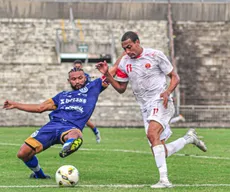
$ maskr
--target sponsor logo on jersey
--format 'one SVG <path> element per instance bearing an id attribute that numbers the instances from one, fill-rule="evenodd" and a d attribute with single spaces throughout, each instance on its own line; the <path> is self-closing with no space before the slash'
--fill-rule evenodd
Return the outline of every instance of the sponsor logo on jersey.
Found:
<path id="1" fill-rule="evenodd" d="M 79 106 L 67 106 L 66 108 L 65 106 L 65 110 L 75 110 L 81 113 L 83 113 L 84 112 L 83 107 Z"/>

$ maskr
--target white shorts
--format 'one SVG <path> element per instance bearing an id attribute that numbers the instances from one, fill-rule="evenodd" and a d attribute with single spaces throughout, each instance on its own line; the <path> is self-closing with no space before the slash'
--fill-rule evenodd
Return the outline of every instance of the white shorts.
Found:
<path id="1" fill-rule="evenodd" d="M 166 140 L 171 136 L 172 132 L 170 128 L 169 123 L 170 120 L 173 116 L 175 112 L 175 108 L 173 103 L 172 101 L 168 101 L 168 107 L 165 109 L 163 105 L 163 100 L 157 100 L 147 106 L 147 107 L 141 110 L 145 128 L 146 135 L 148 130 L 150 120 L 153 120 L 161 124 L 164 130 L 160 136 L 160 140 Z M 149 142 L 150 146 L 152 145 Z"/>

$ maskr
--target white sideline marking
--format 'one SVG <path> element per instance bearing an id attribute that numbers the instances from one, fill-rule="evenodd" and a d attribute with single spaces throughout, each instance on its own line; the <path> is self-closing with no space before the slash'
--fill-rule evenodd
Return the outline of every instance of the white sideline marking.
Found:
<path id="1" fill-rule="evenodd" d="M 106 188 L 104 187 L 111 188 L 140 188 L 149 187 L 152 185 L 150 184 L 137 185 L 123 184 L 110 184 L 106 185 L 78 185 L 72 188 L 84 187 L 93 188 Z M 177 187 L 230 187 L 230 184 L 175 184 L 172 186 Z M 28 186 L 21 185 L 3 186 L 0 185 L 0 188 L 63 188 L 65 187 L 60 187 L 56 185 L 26 185 Z"/>
<path id="2" fill-rule="evenodd" d="M 111 151 L 118 152 L 131 153 L 148 154 L 152 154 L 151 152 L 139 151 L 131 150 L 115 149 L 99 149 L 85 148 L 81 148 L 78 150 L 89 151 Z M 193 155 L 187 154 L 183 154 L 177 153 L 173 155 L 178 156 L 182 156 L 186 157 L 186 156 L 195 158 L 210 159 L 226 160 L 230 160 L 230 157 L 223 157 L 209 156 Z M 0 143 L 0 145 L 15 146 L 21 146 L 20 144 L 4 143 Z M 61 148 L 61 146 L 52 146 L 52 148 Z"/>

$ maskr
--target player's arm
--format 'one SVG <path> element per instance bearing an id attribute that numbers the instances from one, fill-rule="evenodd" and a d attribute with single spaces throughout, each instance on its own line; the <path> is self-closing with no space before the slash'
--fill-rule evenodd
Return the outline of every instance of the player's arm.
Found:
<path id="1" fill-rule="evenodd" d="M 104 75 L 106 79 L 106 81 L 110 83 L 114 88 L 117 92 L 122 93 L 124 93 L 127 87 L 128 82 L 120 82 L 116 81 L 113 77 L 109 72 L 110 71 L 108 71 L 104 73 Z"/>
<path id="2" fill-rule="evenodd" d="M 5 101 L 4 104 L 3 108 L 8 110 L 11 109 L 16 109 L 28 112 L 37 113 L 41 113 L 45 111 L 48 111 L 56 109 L 56 107 L 52 99 L 49 99 L 43 102 L 44 103 L 36 104 L 28 104 L 20 103 L 8 100 Z"/>
<path id="3" fill-rule="evenodd" d="M 118 68 L 120 61 L 125 54 L 125 52 L 123 52 L 123 53 L 117 60 L 113 66 L 112 66 L 110 70 L 106 61 L 97 63 L 96 66 L 96 67 L 104 76 L 104 77 L 108 83 L 109 83 L 120 93 L 124 93 L 127 87 L 128 82 L 120 82 L 116 81 L 113 77 L 114 77 Z"/>
<path id="4" fill-rule="evenodd" d="M 165 108 L 167 108 L 168 98 L 170 95 L 175 89 L 179 83 L 180 81 L 179 75 L 176 73 L 174 69 L 168 74 L 168 75 L 171 80 L 170 79 L 170 83 L 168 87 L 165 92 L 161 93 L 161 95 L 160 95 L 163 99 L 163 104 Z"/>
<path id="5" fill-rule="evenodd" d="M 127 54 L 126 53 L 125 50 L 118 58 L 112 67 L 109 68 L 109 73 L 112 74 L 110 75 L 114 77 L 116 74 L 118 67 L 119 64 L 123 56 Z"/>

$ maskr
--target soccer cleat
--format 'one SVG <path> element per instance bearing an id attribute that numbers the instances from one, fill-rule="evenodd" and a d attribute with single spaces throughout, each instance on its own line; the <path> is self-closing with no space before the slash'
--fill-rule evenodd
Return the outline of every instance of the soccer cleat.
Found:
<path id="1" fill-rule="evenodd" d="M 151 188 L 172 188 L 173 187 L 172 183 L 171 183 L 167 180 L 160 180 L 159 182 L 153 185 L 151 185 Z"/>
<path id="2" fill-rule="evenodd" d="M 101 139 L 99 130 L 98 130 L 96 135 L 95 133 L 96 138 L 96 142 L 99 143 L 100 143 Z"/>
<path id="3" fill-rule="evenodd" d="M 205 144 L 202 140 L 198 139 L 197 133 L 196 133 L 195 129 L 191 129 L 193 128 L 189 129 L 184 137 L 184 138 L 187 142 L 188 143 L 193 144 L 198 147 L 198 148 L 204 152 L 208 151 L 207 150 L 207 148 Z"/>
<path id="4" fill-rule="evenodd" d="M 59 152 L 59 156 L 63 158 L 66 157 L 79 149 L 83 142 L 83 139 L 81 138 L 77 138 L 79 139 L 76 139 L 69 143 L 64 144 L 62 149 L 60 153 Z"/>
<path id="5" fill-rule="evenodd" d="M 51 179 L 51 177 L 49 175 L 45 175 L 45 177 L 37 177 L 35 173 L 31 173 L 31 174 L 29 178 L 34 179 Z"/>

